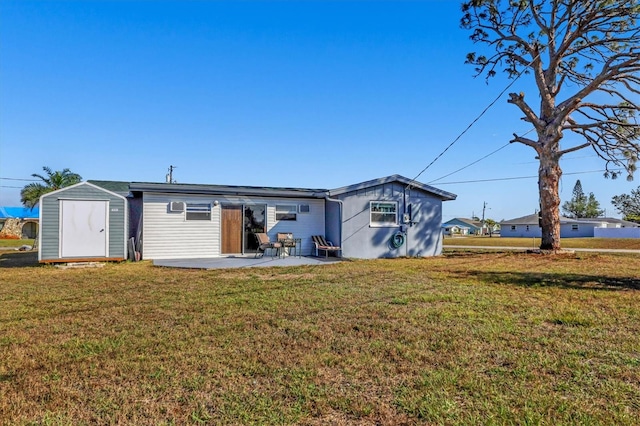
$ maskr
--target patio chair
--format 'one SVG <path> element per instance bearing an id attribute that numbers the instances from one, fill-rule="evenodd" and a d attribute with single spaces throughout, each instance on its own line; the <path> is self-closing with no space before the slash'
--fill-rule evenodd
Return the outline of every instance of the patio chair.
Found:
<path id="1" fill-rule="evenodd" d="M 276 257 L 273 254 L 275 249 L 276 255 L 280 256 L 280 251 L 283 245 L 279 242 L 272 242 L 266 233 L 255 233 L 256 238 L 258 242 L 258 248 L 255 257 L 257 258 L 260 253 L 263 257 L 267 249 L 271 249 L 272 257 Z"/>
<path id="2" fill-rule="evenodd" d="M 342 251 L 340 246 L 335 246 L 329 241 L 325 240 L 324 236 L 318 235 L 311 237 L 315 246 L 316 257 L 320 256 L 318 255 L 319 250 L 325 250 L 325 257 L 328 257 L 328 253 L 331 251 L 336 252 L 336 256 L 338 256 L 338 252 Z"/>

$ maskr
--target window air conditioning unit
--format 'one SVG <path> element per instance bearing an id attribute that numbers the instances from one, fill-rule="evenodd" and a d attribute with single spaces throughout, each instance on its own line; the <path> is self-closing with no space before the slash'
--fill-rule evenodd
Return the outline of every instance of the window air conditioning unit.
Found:
<path id="1" fill-rule="evenodd" d="M 170 211 L 173 212 L 183 212 L 185 209 L 185 203 L 180 201 L 172 201 L 170 204 Z"/>

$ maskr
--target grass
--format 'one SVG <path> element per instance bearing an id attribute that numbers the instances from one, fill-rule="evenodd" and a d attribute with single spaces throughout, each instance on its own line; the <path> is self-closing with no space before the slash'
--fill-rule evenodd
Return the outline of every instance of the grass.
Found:
<path id="1" fill-rule="evenodd" d="M 538 248 L 541 242 L 540 238 L 522 238 L 478 236 L 467 236 L 465 237 L 445 237 L 443 244 L 450 246 L 478 246 L 509 247 Z M 563 238 L 561 241 L 561 247 L 569 249 L 573 248 L 616 249 L 625 249 L 640 250 L 640 239 L 631 238 L 627 239 L 595 238 Z"/>
<path id="2" fill-rule="evenodd" d="M 29 425 L 136 424 L 461 424 L 604 424 L 635 425 L 640 415 L 640 256 L 592 254 L 544 256 L 500 252 L 483 254 L 453 253 L 437 258 L 357 261 L 325 266 L 204 271 L 155 268 L 146 262 L 110 264 L 103 268 L 61 270 L 53 266 L 0 269 L 0 423 Z"/>
<path id="3" fill-rule="evenodd" d="M 17 248 L 22 246 L 25 245 L 33 246 L 34 242 L 34 239 L 0 239 L 0 250 L 3 248 Z"/>

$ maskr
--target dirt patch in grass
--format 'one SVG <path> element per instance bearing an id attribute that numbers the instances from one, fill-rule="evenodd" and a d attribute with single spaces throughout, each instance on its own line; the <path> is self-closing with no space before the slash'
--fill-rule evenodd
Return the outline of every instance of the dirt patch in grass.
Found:
<path id="1" fill-rule="evenodd" d="M 358 261 L 334 265 L 212 271 L 155 268 L 148 262 L 111 264 L 99 269 L 62 270 L 48 267 L 3 268 L 0 277 L 0 423 L 13 424 L 382 424 L 635 424 L 640 412 L 640 293 L 636 288 L 640 260 L 638 256 L 581 254 L 537 257 L 520 253 L 454 254 L 434 258 Z"/>

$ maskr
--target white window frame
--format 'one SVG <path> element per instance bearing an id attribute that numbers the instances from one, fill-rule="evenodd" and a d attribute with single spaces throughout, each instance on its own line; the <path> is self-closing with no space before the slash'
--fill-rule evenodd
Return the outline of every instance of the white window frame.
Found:
<path id="1" fill-rule="evenodd" d="M 275 207 L 275 221 L 297 221 L 297 217 L 298 207 L 297 205 L 285 204 L 277 204 Z"/>
<path id="2" fill-rule="evenodd" d="M 201 203 L 187 202 L 185 206 L 185 221 L 211 221 L 211 213 L 212 209 L 211 207 L 211 203 Z"/>
<path id="3" fill-rule="evenodd" d="M 370 227 L 398 227 L 398 201 L 370 201 L 369 212 L 370 210 Z M 393 221 L 378 221 L 373 218 L 374 214 L 382 215 L 390 217 L 393 216 Z M 380 211 L 374 211 L 380 208 L 384 205 L 394 206 L 394 211 L 390 212 Z"/>
<path id="4" fill-rule="evenodd" d="M 299 204 L 298 207 L 298 213 L 305 214 L 311 213 L 310 212 L 310 204 Z"/>

